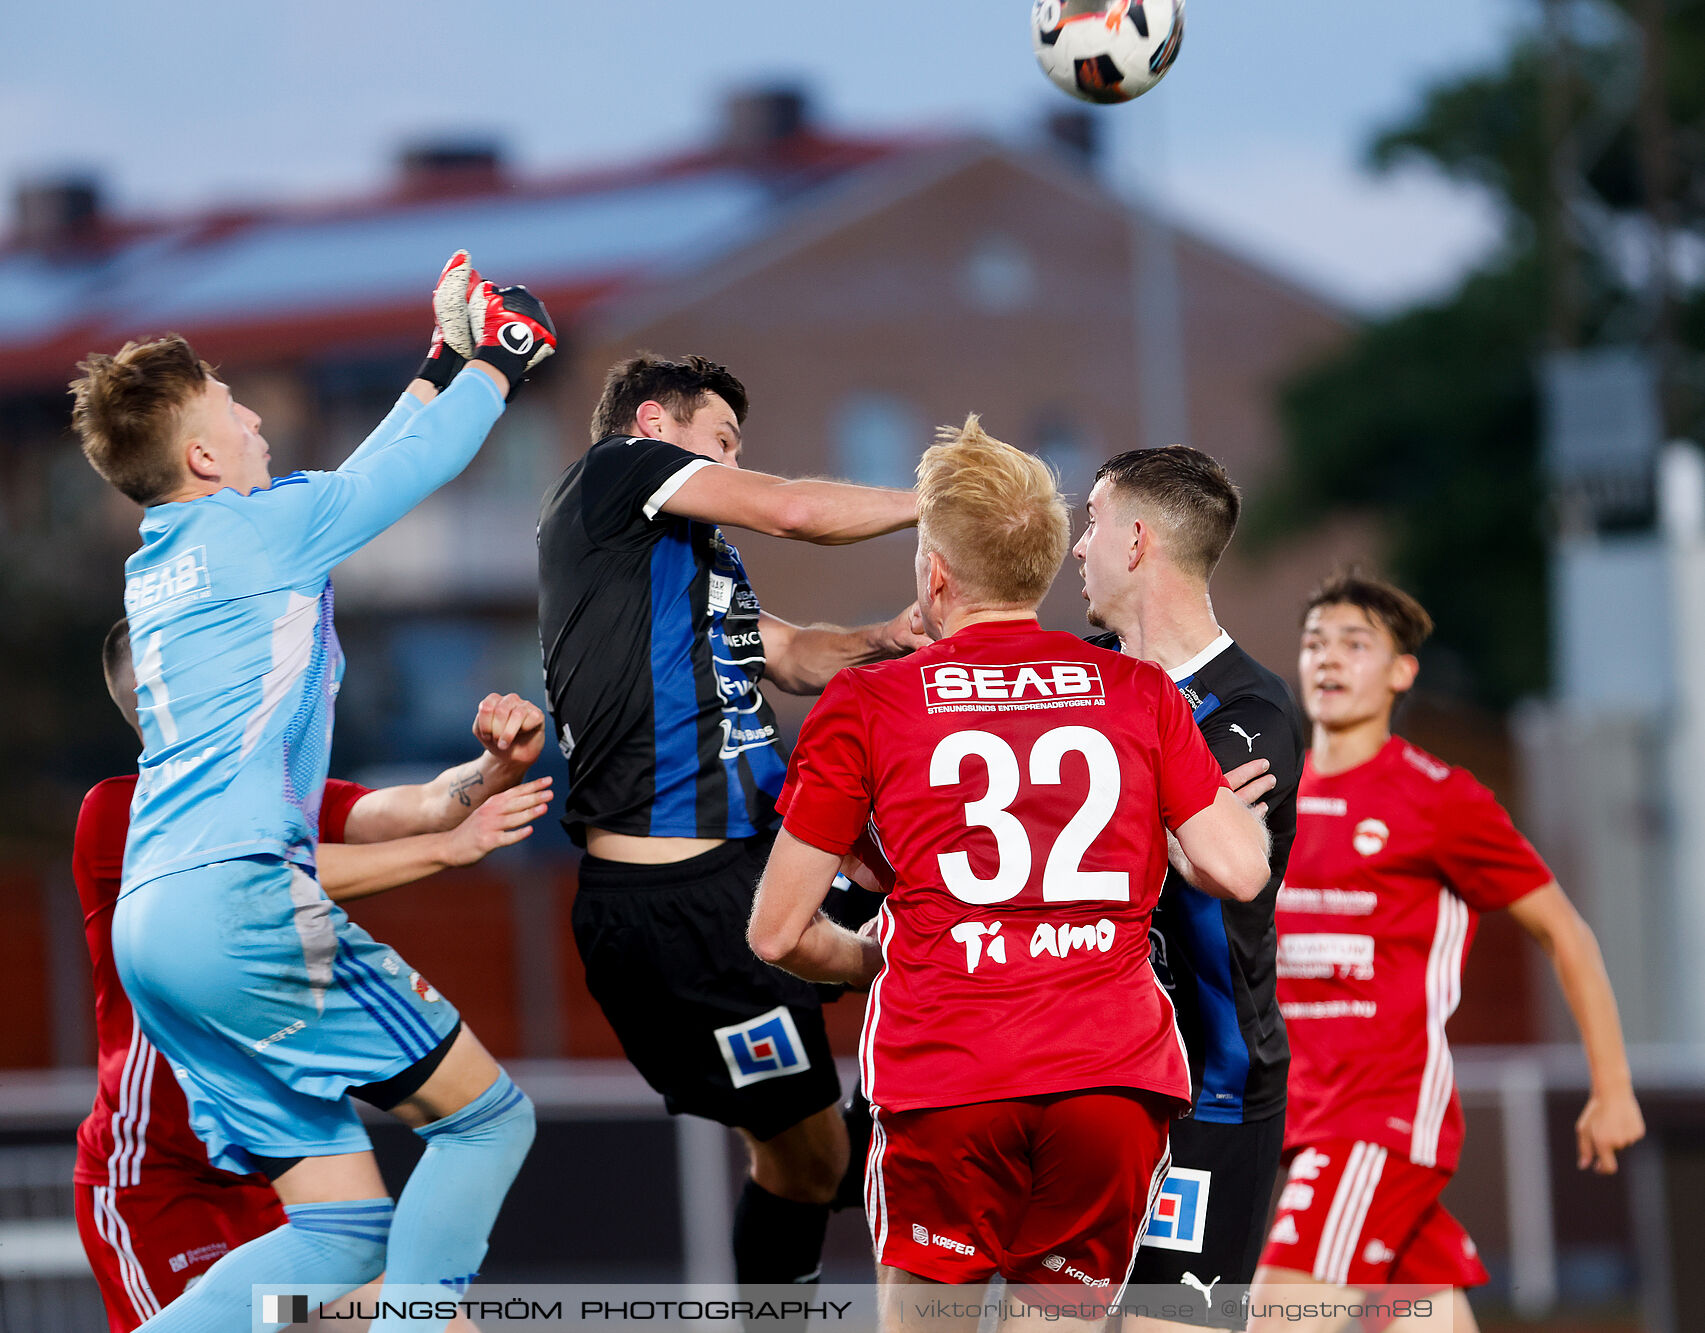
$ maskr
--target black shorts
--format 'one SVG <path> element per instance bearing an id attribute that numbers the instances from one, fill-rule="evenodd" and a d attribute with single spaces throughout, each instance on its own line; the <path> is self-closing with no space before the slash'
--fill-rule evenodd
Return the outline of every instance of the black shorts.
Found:
<path id="1" fill-rule="evenodd" d="M 773 834 L 732 841 L 688 860 L 664 865 L 637 865 L 584 857 L 573 912 L 573 928 L 590 989 L 635 1067 L 664 1099 L 669 1113 L 697 1115 L 746 1130 L 762 1141 L 837 1103 L 841 1092 L 815 987 L 760 961 L 747 944 L 746 930 L 758 878 L 768 857 Z"/>
<path id="2" fill-rule="evenodd" d="M 1131 1284 L 1183 1283 L 1187 1273 L 1193 1280 L 1179 1296 L 1181 1305 L 1192 1302 L 1196 1316 L 1178 1321 L 1214 1328 L 1242 1329 L 1247 1321 L 1237 1312 L 1227 1313 L 1217 1292 L 1212 1301 L 1202 1299 L 1199 1289 L 1219 1282 L 1234 1285 L 1251 1283 L 1264 1245 L 1267 1219 L 1282 1150 L 1285 1118 L 1283 1112 L 1263 1119 L 1239 1124 L 1207 1123 L 1190 1118 L 1174 1121 L 1171 1130 L 1172 1170 L 1137 1254 Z"/>

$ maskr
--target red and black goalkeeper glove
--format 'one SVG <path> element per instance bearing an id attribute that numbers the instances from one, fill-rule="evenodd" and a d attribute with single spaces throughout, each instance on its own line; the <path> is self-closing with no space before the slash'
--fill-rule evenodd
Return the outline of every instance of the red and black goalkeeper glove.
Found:
<path id="1" fill-rule="evenodd" d="M 458 250 L 445 265 L 433 293 L 435 323 L 428 354 L 417 376 L 442 391 L 462 368 L 474 350 L 469 314 L 468 301 L 481 281 L 466 250 Z"/>
<path id="2" fill-rule="evenodd" d="M 556 351 L 557 337 L 554 325 L 542 302 L 522 285 L 498 288 L 486 280 L 471 292 L 466 303 L 474 349 L 469 359 L 488 363 L 507 377 L 510 387 L 508 397 L 512 399 L 526 373 Z"/>

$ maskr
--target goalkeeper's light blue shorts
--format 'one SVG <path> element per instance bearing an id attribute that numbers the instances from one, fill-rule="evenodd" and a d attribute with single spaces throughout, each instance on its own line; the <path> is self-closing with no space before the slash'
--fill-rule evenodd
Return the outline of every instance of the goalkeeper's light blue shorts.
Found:
<path id="1" fill-rule="evenodd" d="M 256 857 L 211 864 L 154 879 L 119 898 L 112 927 L 117 970 L 146 1035 L 166 1056 L 188 1100 L 191 1123 L 216 1166 L 243 1173 L 255 1169 L 249 1154 L 275 1158 L 322 1156 L 365 1150 L 370 1142 L 346 1094 L 350 1088 L 388 1080 L 420 1062 L 454 1031 L 460 1019 L 455 1008 L 395 952 L 352 923 L 306 870 L 275 857 Z"/>

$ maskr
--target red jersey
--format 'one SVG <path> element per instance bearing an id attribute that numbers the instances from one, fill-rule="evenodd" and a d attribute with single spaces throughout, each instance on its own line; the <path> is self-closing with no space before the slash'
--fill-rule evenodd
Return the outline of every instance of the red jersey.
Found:
<path id="1" fill-rule="evenodd" d="M 1455 1169 L 1464 1125 L 1444 1026 L 1459 1002 L 1462 966 L 1481 912 L 1500 909 L 1552 880 L 1551 872 L 1484 785 L 1395 736 L 1369 761 L 1343 773 L 1321 777 L 1307 759 L 1297 794 L 1297 836 L 1277 899 L 1278 995 L 1292 1045 L 1286 1147 L 1339 1139 L 1377 1143 L 1421 1166 Z"/>
<path id="2" fill-rule="evenodd" d="M 804 723 L 781 798 L 785 829 L 818 849 L 844 855 L 870 823 L 897 876 L 879 915 L 884 966 L 869 995 L 860 1052 L 864 1090 L 880 1109 L 902 1111 L 1103 1087 L 1143 1088 L 1189 1102 L 1188 1063 L 1169 1001 L 1149 965 L 1149 922 L 1167 864 L 1165 835 L 1212 803 L 1225 781 L 1178 690 L 1161 670 L 1023 620 L 977 623 L 906 658 L 840 672 Z"/>
<path id="3" fill-rule="evenodd" d="M 92 969 L 96 1019 L 98 1088 L 92 1111 L 79 1128 L 74 1183 L 87 1185 L 134 1186 L 161 1173 L 213 1173 L 205 1147 L 189 1126 L 186 1100 L 165 1062 L 140 1029 L 117 974 L 111 942 L 112 915 L 119 893 L 130 808 L 137 780 L 135 774 L 105 780 L 88 791 L 79 814 L 73 850 L 73 875 L 80 899 Z M 369 788 L 333 780 L 326 783 L 321 810 L 321 841 L 342 842 L 349 812 Z"/>

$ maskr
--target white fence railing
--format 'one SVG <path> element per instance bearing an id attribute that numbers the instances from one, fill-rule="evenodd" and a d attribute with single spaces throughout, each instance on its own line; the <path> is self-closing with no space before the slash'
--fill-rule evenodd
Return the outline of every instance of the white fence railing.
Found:
<path id="1" fill-rule="evenodd" d="M 1496 1109 L 1501 1126 L 1502 1192 L 1508 1225 L 1513 1302 L 1519 1314 L 1538 1318 L 1556 1307 L 1558 1296 L 1558 1259 L 1551 1177 L 1552 1147 L 1547 1104 L 1550 1094 L 1588 1091 L 1587 1069 L 1578 1047 L 1466 1047 L 1456 1052 L 1456 1077 L 1464 1102 L 1472 1109 Z M 0 1144 L 0 1278 L 72 1278 L 87 1275 L 71 1216 L 69 1137 L 91 1102 L 94 1081 L 90 1071 L 0 1072 L 0 1136 L 30 1136 L 32 1143 Z M 695 1283 L 732 1281 L 728 1236 L 736 1140 L 719 1125 L 681 1116 L 674 1121 L 683 1280 Z M 546 1120 L 664 1118 L 660 1099 L 627 1064 L 618 1061 L 516 1061 L 507 1066 Z M 1632 1156 L 1628 1187 L 1637 1234 L 1631 1239 L 1640 1261 L 1640 1304 L 1650 1333 L 1674 1329 L 1673 1277 L 1667 1260 L 1672 1201 L 1666 1197 L 1662 1162 L 1651 1153 Z M 1705 1098 L 1705 1048 L 1651 1046 L 1630 1051 L 1636 1086 L 1643 1094 Z M 856 1073 L 848 1062 L 841 1071 L 848 1087 Z M 44 1133 L 65 1138 L 44 1145 Z"/>

